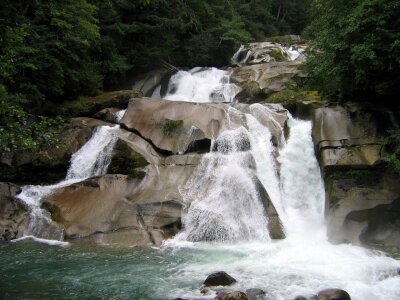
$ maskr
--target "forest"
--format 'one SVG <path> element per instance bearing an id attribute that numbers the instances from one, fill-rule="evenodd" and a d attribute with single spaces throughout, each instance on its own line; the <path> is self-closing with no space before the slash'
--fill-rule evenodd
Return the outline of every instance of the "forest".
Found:
<path id="1" fill-rule="evenodd" d="M 119 89 L 124 80 L 156 67 L 165 62 L 180 68 L 199 66 L 226 66 L 231 56 L 241 44 L 284 34 L 302 34 L 310 43 L 309 59 L 305 67 L 308 77 L 304 84 L 320 91 L 332 99 L 340 101 L 371 98 L 389 101 L 399 94 L 400 64 L 399 1 L 393 0 L 386 1 L 372 0 L 357 1 L 297 0 L 214 0 L 210 1 L 184 0 L 171 1 L 163 0 L 104 0 L 92 1 L 88 0 L 46 1 L 21 0 L 2 2 L 0 13 L 0 138 L 0 152 L 33 150 L 43 145 L 54 143 L 54 134 L 61 125 L 62 119 L 48 116 L 53 107 L 63 102 L 83 96 L 95 95 L 103 91 Z"/>

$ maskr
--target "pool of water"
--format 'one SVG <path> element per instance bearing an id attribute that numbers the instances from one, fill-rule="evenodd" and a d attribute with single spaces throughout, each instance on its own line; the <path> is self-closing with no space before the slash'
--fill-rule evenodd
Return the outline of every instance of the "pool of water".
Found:
<path id="1" fill-rule="evenodd" d="M 0 244 L 0 299 L 172 299 L 176 297 L 201 298 L 200 288 L 207 275 L 214 271 L 224 270 L 238 280 L 233 289 L 243 291 L 251 287 L 263 288 L 272 299 L 292 299 L 298 295 L 310 295 L 324 288 L 342 288 L 348 291 L 353 299 L 400 299 L 400 277 L 397 273 L 400 267 L 400 262 L 381 253 L 349 245 L 332 245 L 328 242 L 316 244 L 298 243 L 292 240 L 267 243 L 228 244 L 188 243 L 174 244 L 160 248 L 125 248 L 72 244 L 66 247 L 44 245 L 27 241 Z M 212 294 L 205 297 L 212 300 Z"/>

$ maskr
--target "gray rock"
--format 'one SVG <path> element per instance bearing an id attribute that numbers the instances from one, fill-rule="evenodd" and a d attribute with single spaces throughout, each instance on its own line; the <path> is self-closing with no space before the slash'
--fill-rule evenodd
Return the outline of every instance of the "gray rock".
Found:
<path id="1" fill-rule="evenodd" d="M 236 282 L 236 279 L 235 279 L 225 272 L 223 271 L 218 271 L 220 272 L 215 272 L 209 275 L 203 283 L 206 286 L 223 286 L 230 285 Z"/>

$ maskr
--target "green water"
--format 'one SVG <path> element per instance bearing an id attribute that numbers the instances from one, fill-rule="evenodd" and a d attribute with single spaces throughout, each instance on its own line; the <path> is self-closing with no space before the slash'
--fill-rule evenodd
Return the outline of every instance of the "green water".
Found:
<path id="1" fill-rule="evenodd" d="M 231 289 L 244 291 L 249 288 L 261 288 L 267 292 L 269 299 L 280 300 L 291 300 L 299 295 L 310 296 L 323 289 L 330 288 L 341 288 L 349 292 L 353 300 L 400 300 L 400 261 L 387 256 L 383 253 L 347 244 L 333 245 L 326 241 L 297 240 L 288 238 L 282 241 L 228 244 L 198 243 L 175 243 L 162 249 L 150 248 L 122 248 L 81 244 L 72 244 L 67 247 L 53 246 L 26 241 L 14 243 L 0 243 L 0 299 L 173 299 L 177 297 L 192 299 L 201 297 L 200 288 L 207 275 L 215 271 L 225 271 L 239 281 Z M 213 295 L 207 295 L 205 299 L 213 299 Z"/>
<path id="2" fill-rule="evenodd" d="M 134 248 L 122 249 L 106 247 L 94 247 L 78 245 L 67 247 L 48 246 L 26 242 L 21 242 L 14 244 L 0 244 L 0 291 L 1 299 L 162 299 L 166 288 L 175 289 L 177 284 L 172 281 L 177 271 L 175 267 L 183 262 L 179 255 L 173 255 L 167 251 L 160 252 L 159 250 Z M 180 280 L 179 287 L 184 288 L 196 289 L 202 282 L 188 278 L 187 282 Z"/>

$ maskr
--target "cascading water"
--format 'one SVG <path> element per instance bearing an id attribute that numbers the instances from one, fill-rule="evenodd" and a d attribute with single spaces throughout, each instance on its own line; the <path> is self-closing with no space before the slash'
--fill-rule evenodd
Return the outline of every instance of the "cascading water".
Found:
<path id="1" fill-rule="evenodd" d="M 189 210 L 183 219 L 184 230 L 177 238 L 178 240 L 199 241 L 217 241 L 264 240 L 269 240 L 268 225 L 268 220 L 264 212 L 263 206 L 255 184 L 255 163 L 250 151 L 250 144 L 248 132 L 243 126 L 239 128 L 222 133 L 213 143 L 213 151 L 205 156 L 182 192 L 186 201 L 191 203 Z"/>
<path id="2" fill-rule="evenodd" d="M 294 119 L 290 117 L 288 122 L 291 137 L 284 148 L 280 153 L 278 160 L 281 165 L 280 171 L 281 177 L 281 194 L 282 204 L 285 208 L 287 219 L 286 226 L 288 234 L 299 234 L 301 239 L 303 235 L 308 235 L 311 231 L 316 233 L 315 228 L 323 229 L 320 234 L 325 235 L 324 227 L 323 223 L 324 217 L 323 213 L 324 209 L 325 197 L 324 188 L 317 161 L 314 154 L 314 146 L 310 134 L 312 125 L 310 121 L 303 121 Z"/>
<path id="3" fill-rule="evenodd" d="M 114 146 L 117 140 L 117 134 L 120 126 L 111 127 L 109 126 L 100 126 L 95 131 L 90 139 L 72 156 L 70 166 L 67 173 L 66 179 L 56 184 L 47 186 L 31 185 L 22 187 L 22 191 L 17 197 L 24 201 L 30 207 L 30 214 L 28 219 L 28 223 L 24 231 L 19 235 L 26 236 L 33 236 L 39 238 L 55 240 L 63 240 L 64 233 L 62 227 L 52 221 L 48 212 L 40 208 L 41 200 L 55 190 L 83 180 L 90 177 L 101 175 L 105 173 L 111 160 L 112 152 Z"/>
<path id="4" fill-rule="evenodd" d="M 237 85 L 230 83 L 228 72 L 214 68 L 194 68 L 189 71 L 180 71 L 171 77 L 168 87 L 168 91 L 164 99 L 168 100 L 177 101 L 202 102 L 232 102 L 235 96 L 240 90 L 240 89 Z M 159 94 L 159 89 L 156 89 L 156 98 Z"/>
<path id="5" fill-rule="evenodd" d="M 206 154 L 185 187 L 181 189 L 184 198 L 191 204 L 183 220 L 184 230 L 173 240 L 160 249 L 145 249 L 139 248 L 120 249 L 100 247 L 87 248 L 76 245 L 68 249 L 52 250 L 24 245 L 12 247 L 0 243 L 0 282 L 14 298 L 47 298 L 51 295 L 59 299 L 83 298 L 106 299 L 124 298 L 147 299 L 201 298 L 210 299 L 213 295 L 203 295 L 198 291 L 202 281 L 212 272 L 224 270 L 238 280 L 232 289 L 244 291 L 249 288 L 261 288 L 267 292 L 266 299 L 291 300 L 300 295 L 310 298 L 314 293 L 327 288 L 340 288 L 348 291 L 353 300 L 400 300 L 400 262 L 382 253 L 347 244 L 333 245 L 326 239 L 326 229 L 323 218 L 324 190 L 311 139 L 311 122 L 288 118 L 289 136 L 286 141 L 276 112 L 283 108 L 254 104 L 244 114 L 232 107 L 226 113 L 244 121 L 242 127 L 234 127 L 234 122 L 228 124 L 231 129 L 224 132 L 212 142 L 212 152 Z M 19 196 L 32 208 L 31 218 L 44 212 L 40 208 L 40 199 L 57 188 L 105 171 L 118 128 L 101 127 L 73 158 L 69 172 L 70 179 L 53 186 L 27 186 Z M 280 216 L 286 230 L 286 238 L 282 240 L 270 240 L 268 233 L 269 221 L 266 217 L 259 193 L 258 179 L 266 189 Z M 41 224 L 37 220 L 32 222 L 35 226 L 25 233 L 48 238 L 62 238 L 62 230 L 49 232 L 49 224 Z M 46 216 L 40 216 L 39 220 L 46 220 Z M 217 241 L 213 243 L 202 242 L 208 240 Z M 275 138 L 272 145 L 271 136 Z"/>

